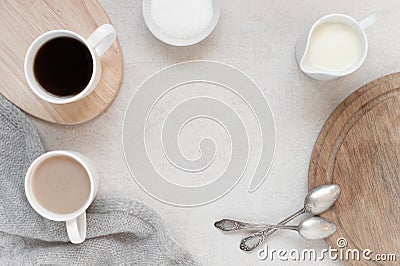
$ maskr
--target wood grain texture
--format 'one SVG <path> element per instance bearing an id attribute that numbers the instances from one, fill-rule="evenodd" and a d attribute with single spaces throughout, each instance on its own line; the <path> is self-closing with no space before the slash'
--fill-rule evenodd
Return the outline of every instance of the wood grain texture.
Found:
<path id="1" fill-rule="evenodd" d="M 333 248 L 337 247 L 336 240 L 343 236 L 348 242 L 348 248 L 369 249 L 375 253 L 395 253 L 398 261 L 400 257 L 400 136 L 400 73 L 395 73 L 370 82 L 352 94 L 338 107 L 325 124 L 319 136 L 313 151 L 309 169 L 309 189 L 331 182 L 339 184 L 342 189 L 341 197 L 334 207 L 322 216 L 335 222 L 338 226 L 338 232 L 326 240 Z M 380 265 L 380 262 L 351 261 L 342 261 L 346 265 Z M 392 263 L 385 262 L 384 265 L 398 265 L 399 262 Z"/>
<path id="2" fill-rule="evenodd" d="M 110 23 L 106 13 L 96 0 L 71 0 L 67 1 L 57 0 L 36 1 L 20 0 L 5 0 L 0 2 L 0 15 L 1 19 L 0 28 L 1 35 L 0 42 L 0 72 L 2 79 L 0 87 L 0 93 L 23 110 L 34 116 L 47 121 L 60 124 L 78 124 L 94 118 L 102 113 L 112 103 L 118 92 L 122 81 L 123 69 L 122 54 L 118 39 L 102 58 L 102 77 L 96 89 L 87 97 L 77 102 L 64 105 L 58 105 L 47 103 L 36 96 L 30 89 L 24 77 L 24 58 L 27 50 L 32 41 L 46 31 L 58 29 L 66 29 L 76 32 L 86 38 L 99 26 L 105 23 Z"/>

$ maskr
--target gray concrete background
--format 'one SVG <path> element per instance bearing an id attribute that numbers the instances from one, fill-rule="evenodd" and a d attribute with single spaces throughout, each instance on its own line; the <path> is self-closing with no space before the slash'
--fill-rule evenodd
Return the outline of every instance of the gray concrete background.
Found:
<path id="1" fill-rule="evenodd" d="M 200 44 L 186 48 L 176 48 L 161 43 L 150 34 L 143 21 L 141 13 L 141 0 L 122 1 L 100 0 L 118 32 L 124 56 L 124 80 L 119 94 L 112 106 L 100 117 L 85 124 L 67 127 L 54 125 L 33 119 L 47 150 L 62 149 L 76 150 L 87 155 L 97 163 L 101 179 L 99 193 L 103 196 L 131 196 L 143 201 L 158 211 L 175 239 L 205 265 L 256 265 L 267 264 L 258 259 L 256 253 L 246 254 L 238 249 L 241 234 L 225 235 L 213 228 L 213 222 L 223 217 L 230 217 L 252 221 L 277 222 L 285 216 L 300 208 L 307 190 L 307 170 L 312 149 L 318 134 L 325 121 L 338 104 L 352 92 L 367 82 L 400 69 L 400 2 L 396 0 L 335 0 L 276 1 L 270 0 L 222 0 L 223 7 L 220 22 L 211 36 Z M 129 99 L 147 77 L 168 65 L 192 59 L 206 59 L 220 61 L 237 67 L 250 76 L 262 89 L 274 113 L 277 136 L 277 146 L 275 159 L 269 177 L 259 190 L 251 194 L 246 191 L 250 178 L 245 178 L 226 196 L 214 203 L 196 208 L 177 208 L 160 203 L 143 192 L 131 178 L 124 160 L 121 138 L 123 118 Z M 360 19 L 372 12 L 377 12 L 378 23 L 367 31 L 370 48 L 365 64 L 353 75 L 330 82 L 318 82 L 310 79 L 299 71 L 294 58 L 294 47 L 298 36 L 317 18 L 329 13 L 344 13 Z M 324 249 L 327 245 L 322 241 L 306 241 L 292 232 L 280 232 L 268 240 L 269 248 L 301 249 L 308 248 Z M 186 132 L 183 141 L 190 148 L 193 141 L 191 135 L 196 131 L 194 127 Z M 321 264 L 317 262 L 297 262 L 298 265 Z M 269 265 L 281 265 L 285 262 L 275 260 Z M 325 261 L 324 265 L 335 265 L 339 262 Z M 168 101 L 175 100 L 171 96 Z M 217 166 L 215 172 L 222 167 Z"/>

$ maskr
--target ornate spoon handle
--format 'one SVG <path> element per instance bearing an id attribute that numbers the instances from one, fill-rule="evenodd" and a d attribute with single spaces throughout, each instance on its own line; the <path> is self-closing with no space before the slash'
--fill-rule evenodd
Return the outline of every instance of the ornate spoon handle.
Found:
<path id="1" fill-rule="evenodd" d="M 242 222 L 237 220 L 227 219 L 223 219 L 214 223 L 214 226 L 219 229 L 226 232 L 242 230 L 251 229 L 258 229 L 260 230 L 265 229 L 269 226 L 265 224 L 257 224 Z"/>

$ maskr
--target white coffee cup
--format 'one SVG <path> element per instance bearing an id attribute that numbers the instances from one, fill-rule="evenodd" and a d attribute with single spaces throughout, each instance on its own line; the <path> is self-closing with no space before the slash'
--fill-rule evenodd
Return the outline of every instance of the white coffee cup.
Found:
<path id="1" fill-rule="evenodd" d="M 107 51 L 114 41 L 116 37 L 116 30 L 111 24 L 104 24 L 98 28 L 86 39 L 77 33 L 67 30 L 55 30 L 47 32 L 38 37 L 30 46 L 25 57 L 24 68 L 25 76 L 29 86 L 36 95 L 45 101 L 56 104 L 65 104 L 78 101 L 89 95 L 96 87 L 101 77 L 101 62 L 100 57 Z M 34 61 L 38 51 L 44 44 L 53 39 L 60 37 L 70 37 L 78 40 L 87 47 L 91 54 L 93 66 L 93 70 L 92 75 L 88 84 L 79 94 L 69 97 L 64 97 L 53 95 L 46 91 L 39 83 L 36 79 L 34 73 Z"/>
<path id="2" fill-rule="evenodd" d="M 29 203 L 36 212 L 45 218 L 55 221 L 65 221 L 68 235 L 69 238 L 72 243 L 77 244 L 81 243 L 85 240 L 87 227 L 86 216 L 86 211 L 87 209 L 93 201 L 97 192 L 99 183 L 97 170 L 93 162 L 85 156 L 77 152 L 71 151 L 51 151 L 40 156 L 35 160 L 33 162 L 28 169 L 25 180 L 25 192 Z M 75 212 L 67 214 L 56 214 L 43 207 L 35 198 L 32 188 L 32 179 L 34 172 L 40 164 L 42 162 L 50 158 L 59 156 L 64 156 L 72 158 L 83 166 L 89 176 L 90 182 L 90 194 L 86 202 Z"/>

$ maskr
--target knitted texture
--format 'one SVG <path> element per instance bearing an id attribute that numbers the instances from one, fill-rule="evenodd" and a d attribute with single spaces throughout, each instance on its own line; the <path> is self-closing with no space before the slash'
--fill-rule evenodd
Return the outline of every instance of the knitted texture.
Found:
<path id="1" fill-rule="evenodd" d="M 70 243 L 66 231 L 65 222 L 56 222 L 45 219 L 35 212 L 28 203 L 24 191 L 24 182 L 25 174 L 31 162 L 44 152 L 38 133 L 23 113 L 0 95 L 0 265 L 41 265 L 45 264 L 72 265 L 197 265 L 193 258 L 178 245 L 168 234 L 163 226 L 159 216 L 155 212 L 136 200 L 127 198 L 96 198 L 87 211 L 87 219 L 88 225 L 87 238 L 83 244 L 75 245 Z"/>

